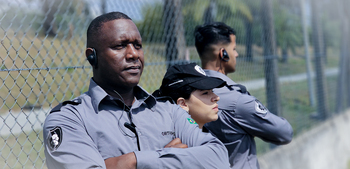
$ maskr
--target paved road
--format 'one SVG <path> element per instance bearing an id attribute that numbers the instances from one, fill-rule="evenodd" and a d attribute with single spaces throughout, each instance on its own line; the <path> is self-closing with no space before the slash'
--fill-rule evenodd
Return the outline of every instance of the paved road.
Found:
<path id="1" fill-rule="evenodd" d="M 43 108 L 41 109 L 35 109 L 31 111 L 16 112 L 8 113 L 4 115 L 1 115 L 0 120 L 4 122 L 0 125 L 0 135 L 5 136 L 11 134 L 15 134 L 19 133 L 23 131 L 28 132 L 35 130 L 37 131 L 41 131 L 43 123 L 45 119 L 46 115 L 51 110 L 48 108 Z M 257 79 L 257 80 L 238 82 L 236 82 L 246 86 L 248 90 L 252 90 L 266 87 L 265 86 L 265 79 Z M 281 84 L 288 82 L 294 82 L 308 79 L 305 73 L 301 73 L 303 74 L 299 74 L 288 76 L 282 77 L 281 76 L 279 80 Z M 338 69 L 336 68 L 334 69 L 329 69 L 325 71 L 325 76 L 333 76 L 338 74 Z M 314 74 L 311 76 L 314 77 Z"/>
<path id="2" fill-rule="evenodd" d="M 236 82 L 243 85 L 249 90 L 253 90 L 266 87 L 265 86 L 265 79 L 261 78 L 262 79 L 250 80 L 252 81 Z M 279 80 L 280 84 L 288 83 L 293 82 L 302 81 L 307 79 L 307 77 L 306 73 L 300 73 L 302 74 L 297 74 L 293 75 L 280 77 Z M 325 71 L 325 75 L 328 76 L 334 76 L 338 74 L 338 68 L 331 68 L 333 69 L 328 69 Z M 311 75 L 313 79 L 315 76 L 315 74 L 313 73 Z"/>
<path id="3" fill-rule="evenodd" d="M 1 136 L 5 136 L 11 134 L 17 134 L 22 132 L 30 132 L 34 130 L 37 131 L 41 131 L 46 115 L 50 110 L 49 108 L 45 108 L 41 109 L 35 109 L 31 111 L 30 110 L 26 111 L 25 110 L 21 112 L 15 112 L 10 113 L 10 112 L 4 115 L 1 115 L 0 120 L 3 121 L 3 124 L 0 123 L 1 124 L 0 133 Z"/>

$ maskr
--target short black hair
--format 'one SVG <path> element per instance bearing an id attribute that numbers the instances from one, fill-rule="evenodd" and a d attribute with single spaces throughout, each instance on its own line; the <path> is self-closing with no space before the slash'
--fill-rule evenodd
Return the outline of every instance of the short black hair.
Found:
<path id="1" fill-rule="evenodd" d="M 199 52 L 200 57 L 210 45 L 214 44 L 225 43 L 223 44 L 229 43 L 231 42 L 230 35 L 235 35 L 236 33 L 234 29 L 222 22 L 215 22 L 207 24 L 201 25 L 196 26 L 194 33 L 195 39 L 195 44 L 198 54 Z"/>
<path id="2" fill-rule="evenodd" d="M 171 90 L 173 91 L 166 90 L 162 90 L 162 88 L 160 88 L 160 96 L 168 96 L 172 98 L 175 102 L 176 104 L 177 99 L 181 97 L 185 99 L 189 99 L 192 93 L 193 92 L 198 89 L 196 89 L 190 86 L 186 85 L 182 87 L 177 89 L 178 90 Z"/>
<path id="3" fill-rule="evenodd" d="M 111 12 L 109 13 L 103 14 L 99 16 L 92 20 L 87 30 L 87 47 L 93 47 L 94 43 L 96 40 L 96 38 L 100 32 L 100 30 L 103 24 L 110 21 L 114 20 L 123 19 L 127 19 L 132 20 L 129 16 L 123 13 L 119 12 Z"/>

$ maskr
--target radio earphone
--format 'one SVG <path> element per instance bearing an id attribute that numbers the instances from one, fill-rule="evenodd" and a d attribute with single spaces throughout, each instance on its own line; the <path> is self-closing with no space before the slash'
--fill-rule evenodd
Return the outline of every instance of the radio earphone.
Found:
<path id="1" fill-rule="evenodd" d="M 224 48 L 223 50 L 221 60 L 227 62 L 231 59 L 230 58 L 226 50 Z"/>
<path id="2" fill-rule="evenodd" d="M 87 59 L 91 65 L 92 66 L 96 68 L 97 68 L 97 57 L 96 52 L 94 48 L 92 48 L 92 55 L 91 53 L 88 57 L 87 55 Z"/>

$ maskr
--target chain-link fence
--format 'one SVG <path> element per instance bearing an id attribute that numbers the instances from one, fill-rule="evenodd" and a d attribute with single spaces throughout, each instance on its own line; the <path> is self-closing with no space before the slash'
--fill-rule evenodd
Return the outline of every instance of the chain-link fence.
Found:
<path id="1" fill-rule="evenodd" d="M 93 18 L 104 12 L 120 11 L 129 15 L 137 25 L 143 38 L 145 57 L 145 68 L 140 83 L 148 92 L 152 92 L 159 87 L 167 66 L 177 63 L 188 62 L 200 62 L 194 46 L 193 32 L 196 25 L 216 21 L 222 21 L 233 27 L 237 33 L 237 49 L 240 55 L 237 59 L 237 72 L 228 75 L 235 81 L 244 85 L 274 113 L 286 118 L 293 125 L 295 136 L 328 118 L 350 107 L 350 100 L 349 17 L 349 12 L 346 8 L 350 5 L 348 0 L 182 0 L 25 0 L 0 0 L 0 53 L 1 57 L 0 68 L 0 154 L 0 168 L 46 168 L 43 150 L 42 126 L 46 116 L 51 109 L 60 102 L 74 98 L 87 90 L 91 74 L 91 67 L 86 60 L 85 53 L 86 29 Z M 258 155 L 271 150 L 269 145 L 257 139 Z"/>

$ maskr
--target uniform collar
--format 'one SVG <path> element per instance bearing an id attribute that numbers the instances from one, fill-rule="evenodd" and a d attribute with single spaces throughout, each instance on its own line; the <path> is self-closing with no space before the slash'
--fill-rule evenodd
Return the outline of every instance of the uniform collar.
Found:
<path id="1" fill-rule="evenodd" d="M 100 110 L 98 109 L 100 104 L 103 100 L 108 100 L 105 98 L 112 98 L 112 96 L 111 96 L 107 93 L 91 78 L 90 81 L 89 91 L 88 92 L 91 98 L 92 105 L 96 113 L 97 112 Z M 144 103 L 151 109 L 155 106 L 156 102 L 156 100 L 153 96 L 148 93 L 141 87 L 137 85 L 134 89 L 134 93 L 136 100 L 134 103 L 135 104 L 131 107 L 138 107 L 142 104 Z M 110 100 L 112 99 L 107 99 Z"/>
<path id="2" fill-rule="evenodd" d="M 208 76 L 213 77 L 217 77 L 225 81 L 226 81 L 226 82 L 228 86 L 235 85 L 236 83 L 227 76 L 217 71 L 210 70 L 206 69 L 204 69 L 204 70 L 207 75 Z"/>

